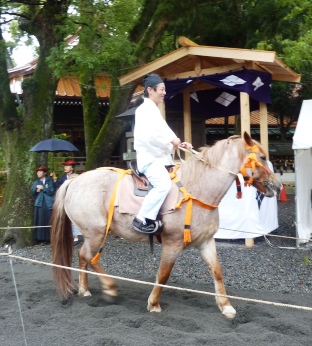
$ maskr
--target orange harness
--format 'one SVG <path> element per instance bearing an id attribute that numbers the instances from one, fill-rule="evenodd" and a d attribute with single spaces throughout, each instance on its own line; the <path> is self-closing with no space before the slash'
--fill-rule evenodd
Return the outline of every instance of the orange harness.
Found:
<path id="1" fill-rule="evenodd" d="M 179 167 L 181 166 L 175 166 L 170 174 L 170 176 L 174 183 L 178 186 L 179 190 L 183 193 L 184 197 L 175 205 L 175 209 L 181 208 L 182 204 L 186 202 L 186 210 L 184 222 L 184 242 L 185 244 L 191 242 L 190 225 L 191 225 L 192 213 L 193 202 L 199 206 L 205 209 L 209 210 L 213 210 L 217 208 L 219 206 L 214 206 L 207 204 L 206 204 L 201 201 L 197 199 L 187 192 L 185 188 L 182 184 L 178 177 L 176 176 L 176 172 Z"/>
<path id="2" fill-rule="evenodd" d="M 184 222 L 184 244 L 191 242 L 191 237 L 190 228 L 192 216 L 192 212 L 193 202 L 199 206 L 205 209 L 210 210 L 214 210 L 219 206 L 214 206 L 206 204 L 192 196 L 192 195 L 188 193 L 177 176 L 176 175 L 176 171 L 181 166 L 177 165 L 170 174 L 170 177 L 174 183 L 178 186 L 179 190 L 184 194 L 183 198 L 175 205 L 175 209 L 180 209 L 185 202 L 186 204 L 186 210 Z M 111 223 L 113 215 L 116 196 L 118 186 L 123 177 L 127 174 L 133 174 L 131 169 L 126 170 L 113 167 L 102 167 L 96 169 L 105 170 L 111 170 L 120 173 L 120 174 L 115 184 L 110 201 L 107 222 L 104 238 L 102 242 L 101 246 L 98 252 L 91 261 L 91 264 L 97 264 L 101 255 L 108 233 Z M 265 169 L 261 163 L 257 160 L 255 152 L 259 150 L 257 144 L 251 147 L 246 144 L 246 148 L 249 153 L 247 160 L 240 170 L 240 173 L 245 177 L 250 177 L 246 182 L 245 180 L 245 185 L 251 185 L 253 181 L 253 176 L 256 166 L 260 166 Z M 246 169 L 251 167 L 252 175 L 248 176 Z M 230 173 L 236 174 L 232 172 L 228 171 Z"/>
<path id="3" fill-rule="evenodd" d="M 114 187 L 110 201 L 108 213 L 107 222 L 104 238 L 102 242 L 101 246 L 98 252 L 91 261 L 91 264 L 97 264 L 100 258 L 101 254 L 102 251 L 105 244 L 108 233 L 111 223 L 114 211 L 114 206 L 116 197 L 117 189 L 118 186 L 123 177 L 127 174 L 132 174 L 132 170 L 128 169 L 128 170 L 121 169 L 113 167 L 102 167 L 96 169 L 103 170 L 112 170 L 116 172 L 119 172 L 120 174 L 114 186 Z"/>
<path id="4" fill-rule="evenodd" d="M 184 224 L 184 242 L 187 243 L 191 242 L 190 227 L 192 215 L 192 202 L 206 209 L 212 210 L 218 207 L 209 205 L 208 205 L 195 198 L 189 194 L 183 186 L 179 179 L 176 175 L 176 171 L 181 166 L 175 166 L 170 174 L 170 176 L 173 181 L 177 185 L 184 196 L 176 205 L 175 208 L 181 208 L 183 203 L 186 202 L 186 212 Z M 132 174 L 132 169 L 125 170 L 113 167 L 102 167 L 96 169 L 107 170 L 111 170 L 120 173 L 120 174 L 115 184 L 110 201 L 108 213 L 107 222 L 104 238 L 102 242 L 101 246 L 98 252 L 91 261 L 91 264 L 97 264 L 99 260 L 106 241 L 106 240 L 111 223 L 113 217 L 115 201 L 117 192 L 117 188 L 120 182 L 126 174 Z"/>

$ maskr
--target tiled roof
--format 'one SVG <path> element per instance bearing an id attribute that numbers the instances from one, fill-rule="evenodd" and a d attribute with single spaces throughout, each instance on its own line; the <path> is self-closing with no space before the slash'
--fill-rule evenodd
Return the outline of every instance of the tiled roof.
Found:
<path id="1" fill-rule="evenodd" d="M 217 126 L 221 126 L 225 125 L 225 118 L 223 117 L 220 117 L 216 118 L 211 118 L 206 120 L 205 123 L 206 125 Z M 252 111 L 250 115 L 250 125 L 253 126 L 259 126 L 260 122 L 260 114 L 259 110 L 255 110 L 257 111 Z M 274 127 L 278 127 L 279 126 L 279 122 L 278 118 L 273 115 L 273 113 L 268 112 L 268 126 Z M 228 120 L 229 125 L 234 125 L 235 123 L 235 116 L 230 116 L 229 115 Z M 285 124 L 289 122 L 289 118 L 285 119 Z"/>
<path id="2" fill-rule="evenodd" d="M 78 77 L 69 77 L 67 78 L 61 78 L 58 83 L 56 91 L 56 96 L 58 97 L 77 98 L 81 98 L 81 90 L 80 81 Z M 96 90 L 98 98 L 109 98 L 110 94 L 110 90 L 111 82 L 109 78 L 105 76 L 98 76 L 95 82 Z M 23 92 L 22 88 L 22 84 L 23 80 L 28 77 L 19 76 L 21 77 L 14 77 L 10 79 L 10 87 L 13 94 L 17 94 L 21 95 Z"/>
<path id="3" fill-rule="evenodd" d="M 56 92 L 56 96 L 62 98 L 81 98 L 81 86 L 80 82 L 79 77 L 70 77 L 66 78 L 61 78 L 58 83 Z M 109 77 L 103 75 L 99 75 L 96 79 L 95 84 L 97 96 L 102 99 L 107 99 L 110 97 L 110 93 L 111 81 Z M 22 95 L 23 92 L 22 87 L 22 81 L 28 77 L 21 76 L 17 76 L 10 79 L 10 88 L 12 93 Z M 137 86 L 136 92 L 143 90 L 143 87 Z"/>

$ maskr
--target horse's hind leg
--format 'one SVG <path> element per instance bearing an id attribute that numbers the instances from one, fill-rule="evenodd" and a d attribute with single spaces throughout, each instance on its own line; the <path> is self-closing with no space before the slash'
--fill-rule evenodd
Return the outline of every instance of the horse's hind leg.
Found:
<path id="1" fill-rule="evenodd" d="M 117 287 L 115 282 L 112 278 L 105 276 L 101 276 L 99 275 L 98 277 L 101 283 L 102 287 L 102 293 L 106 296 L 111 298 L 115 298 L 118 296 L 118 292 Z M 101 274 L 107 274 L 105 270 L 98 264 L 90 264 L 90 265 L 95 272 Z"/>
<path id="2" fill-rule="evenodd" d="M 79 278 L 78 295 L 81 296 L 91 296 L 91 294 L 88 288 L 88 274 L 84 272 L 79 272 Z M 83 270 L 87 270 L 88 268 L 88 263 L 84 258 L 82 249 L 80 249 L 79 253 L 78 251 L 79 265 L 79 269 Z"/>
<path id="3" fill-rule="evenodd" d="M 224 285 L 221 266 L 218 259 L 216 249 L 215 241 L 212 237 L 209 242 L 201 245 L 200 250 L 202 256 L 204 260 L 208 267 L 213 279 L 215 288 L 215 293 L 219 295 L 226 295 L 226 290 Z M 228 298 L 224 297 L 216 296 L 216 301 L 219 308 L 224 316 L 228 318 L 234 318 L 236 314 L 236 310 L 232 306 Z"/>
<path id="4" fill-rule="evenodd" d="M 105 270 L 98 264 L 91 264 L 91 261 L 94 256 L 91 252 L 87 250 L 87 246 L 85 242 L 79 252 L 79 268 L 83 270 L 87 270 L 89 264 L 92 269 L 97 273 L 102 274 L 107 274 Z M 102 293 L 108 297 L 115 298 L 118 294 L 115 281 L 112 278 L 104 276 L 98 276 L 99 279 L 103 288 Z M 78 291 L 79 296 L 90 296 L 91 294 L 88 287 L 88 280 L 87 273 L 81 272 L 79 274 L 79 293 Z"/>
<path id="5" fill-rule="evenodd" d="M 176 260 L 180 253 L 181 253 L 182 249 L 177 248 L 175 249 L 171 247 L 165 246 L 163 243 L 161 259 L 157 275 L 156 283 L 161 284 L 166 284 Z M 147 311 L 152 312 L 161 312 L 161 308 L 159 302 L 161 293 L 163 288 L 159 286 L 154 286 L 154 287 L 148 299 Z"/>

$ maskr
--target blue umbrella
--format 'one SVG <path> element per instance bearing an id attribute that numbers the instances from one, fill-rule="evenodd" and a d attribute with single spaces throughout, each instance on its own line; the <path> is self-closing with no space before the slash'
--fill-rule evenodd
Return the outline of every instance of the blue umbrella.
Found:
<path id="1" fill-rule="evenodd" d="M 78 152 L 79 150 L 71 143 L 65 140 L 58 139 L 56 138 L 51 138 L 53 139 L 49 139 L 39 142 L 28 151 L 33 152 Z"/>

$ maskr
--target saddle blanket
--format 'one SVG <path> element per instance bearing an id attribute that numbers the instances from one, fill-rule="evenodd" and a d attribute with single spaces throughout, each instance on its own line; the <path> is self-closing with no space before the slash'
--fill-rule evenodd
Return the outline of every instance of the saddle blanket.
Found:
<path id="1" fill-rule="evenodd" d="M 115 206 L 118 207 L 119 213 L 125 213 L 135 215 L 137 215 L 142 204 L 144 197 L 141 197 L 134 195 L 134 184 L 133 179 L 131 175 L 126 175 L 120 182 L 116 192 Z M 159 213 L 163 215 L 174 212 L 175 206 L 179 201 L 179 197 L 182 198 L 182 194 L 179 190 L 175 183 L 172 182 L 172 187 L 161 208 Z M 180 170 L 177 170 L 177 176 L 180 177 Z"/>

